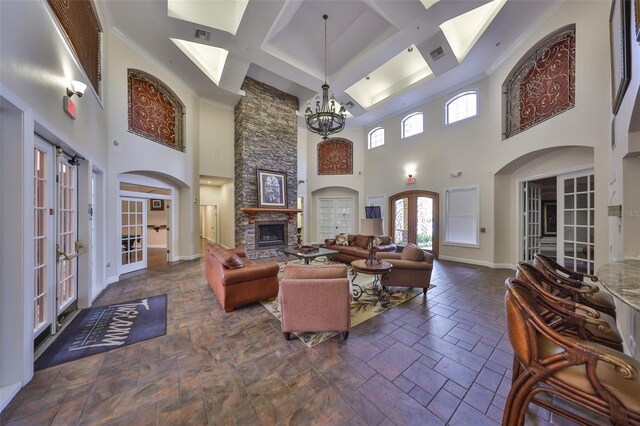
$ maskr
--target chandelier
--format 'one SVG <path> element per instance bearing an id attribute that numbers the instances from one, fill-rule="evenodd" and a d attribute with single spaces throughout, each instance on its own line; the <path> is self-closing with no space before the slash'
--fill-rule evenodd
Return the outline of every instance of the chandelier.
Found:
<path id="1" fill-rule="evenodd" d="M 325 50 L 324 65 L 324 83 L 322 86 L 322 103 L 316 94 L 315 103 L 315 113 L 312 111 L 310 102 L 307 103 L 305 114 L 307 129 L 312 132 L 321 135 L 323 140 L 327 139 L 329 135 L 339 132 L 344 129 L 346 116 L 346 109 L 341 105 L 338 114 L 335 109 L 335 97 L 333 92 L 329 98 L 329 86 L 327 82 L 327 23 L 328 15 L 323 15 L 324 23 L 324 46 Z"/>

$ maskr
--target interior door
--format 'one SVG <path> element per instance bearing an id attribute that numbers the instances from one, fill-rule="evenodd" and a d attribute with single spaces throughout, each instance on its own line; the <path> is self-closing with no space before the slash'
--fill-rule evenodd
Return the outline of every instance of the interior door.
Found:
<path id="1" fill-rule="evenodd" d="M 77 255 L 79 247 L 77 245 L 77 166 L 70 163 L 70 159 L 66 154 L 62 153 L 57 156 L 57 226 L 56 230 L 57 238 L 56 250 L 57 272 L 57 315 L 61 314 L 77 301 Z"/>
<path id="2" fill-rule="evenodd" d="M 594 224 L 595 206 L 594 202 L 595 194 L 595 186 L 593 170 L 558 176 L 558 247 L 558 262 L 564 265 L 568 269 L 580 272 L 594 274 L 594 261 L 595 243 L 594 239 L 595 231 Z"/>
<path id="3" fill-rule="evenodd" d="M 522 260 L 527 261 L 533 261 L 535 254 L 539 252 L 540 248 L 540 240 L 542 232 L 541 225 L 541 186 L 531 182 L 522 182 L 521 202 L 523 215 L 521 225 L 523 232 L 523 245 Z"/>
<path id="4" fill-rule="evenodd" d="M 146 254 L 147 250 L 147 204 L 148 200 L 143 198 L 120 197 L 121 237 L 121 264 L 120 273 L 126 273 L 146 268 L 147 266 L 147 258 Z"/>
<path id="5" fill-rule="evenodd" d="M 439 235 L 439 194 L 431 191 L 409 191 L 393 195 L 389 199 L 389 209 L 391 213 L 391 220 L 389 232 L 395 245 L 403 246 L 409 243 L 414 243 L 438 257 Z"/>
<path id="6" fill-rule="evenodd" d="M 54 227 L 55 229 L 54 218 L 55 207 L 54 203 L 55 179 L 54 153 L 53 146 L 37 137 L 34 152 L 34 249 L 34 292 L 33 296 L 34 312 L 33 332 L 35 337 L 53 325 L 56 311 L 55 304 L 55 252 L 54 248 L 55 238 Z M 56 332 L 52 328 L 50 332 Z"/>
<path id="7" fill-rule="evenodd" d="M 326 239 L 335 238 L 335 235 L 342 233 L 354 233 L 355 211 L 355 199 L 351 197 L 345 198 L 318 198 L 317 207 L 317 233 L 318 237 L 322 242 Z"/>

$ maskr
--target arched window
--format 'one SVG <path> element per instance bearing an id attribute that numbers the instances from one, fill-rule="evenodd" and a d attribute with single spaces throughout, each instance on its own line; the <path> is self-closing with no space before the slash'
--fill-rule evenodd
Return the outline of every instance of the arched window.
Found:
<path id="1" fill-rule="evenodd" d="M 370 149 L 378 147 L 384 145 L 384 128 L 379 127 L 370 131 L 368 135 L 368 148 Z"/>
<path id="2" fill-rule="evenodd" d="M 407 138 L 419 134 L 423 132 L 423 112 L 413 112 L 402 119 L 401 124 L 401 138 Z"/>
<path id="3" fill-rule="evenodd" d="M 137 135 L 183 152 L 185 152 L 183 128 L 183 117 L 185 113 L 185 107 L 176 94 L 164 83 L 152 75 L 140 70 L 128 69 L 128 131 Z"/>
<path id="4" fill-rule="evenodd" d="M 503 137 L 506 139 L 574 107 L 575 103 L 575 23 L 564 27 L 547 36 L 525 54 L 509 74 L 502 87 L 505 109 L 503 113 L 504 123 L 504 130 Z"/>
<path id="5" fill-rule="evenodd" d="M 447 101 L 445 105 L 445 124 L 447 125 L 473 117 L 478 115 L 478 96 L 476 90 L 462 92 L 456 95 Z"/>

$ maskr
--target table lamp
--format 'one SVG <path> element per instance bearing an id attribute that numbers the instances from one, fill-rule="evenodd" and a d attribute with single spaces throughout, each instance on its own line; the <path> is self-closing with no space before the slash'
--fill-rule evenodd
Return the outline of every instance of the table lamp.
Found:
<path id="1" fill-rule="evenodd" d="M 366 261 L 367 264 L 378 264 L 379 262 L 374 255 L 374 250 L 373 243 L 374 237 L 382 234 L 383 232 L 382 218 L 368 218 L 364 219 L 361 219 L 361 225 L 360 234 L 369 236 L 369 244 L 370 250 L 368 259 Z"/>

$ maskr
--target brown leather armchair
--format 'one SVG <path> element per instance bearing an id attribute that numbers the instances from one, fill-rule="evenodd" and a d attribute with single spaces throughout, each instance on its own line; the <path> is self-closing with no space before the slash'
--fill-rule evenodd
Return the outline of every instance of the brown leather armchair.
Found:
<path id="1" fill-rule="evenodd" d="M 247 258 L 245 248 L 228 249 L 218 244 L 210 244 L 206 246 L 205 259 L 205 272 L 207 280 L 223 308 L 225 312 L 231 312 L 236 306 L 261 300 L 274 300 L 278 293 L 278 279 L 279 265 L 275 262 L 257 263 Z"/>
<path id="2" fill-rule="evenodd" d="M 430 285 L 431 274 L 433 269 L 433 255 L 414 244 L 410 243 L 405 247 L 401 253 L 376 252 L 376 258 L 381 261 L 384 261 L 393 265 L 393 267 L 389 273 L 383 276 L 382 285 L 387 286 L 412 287 L 422 288 L 425 295 Z"/>

